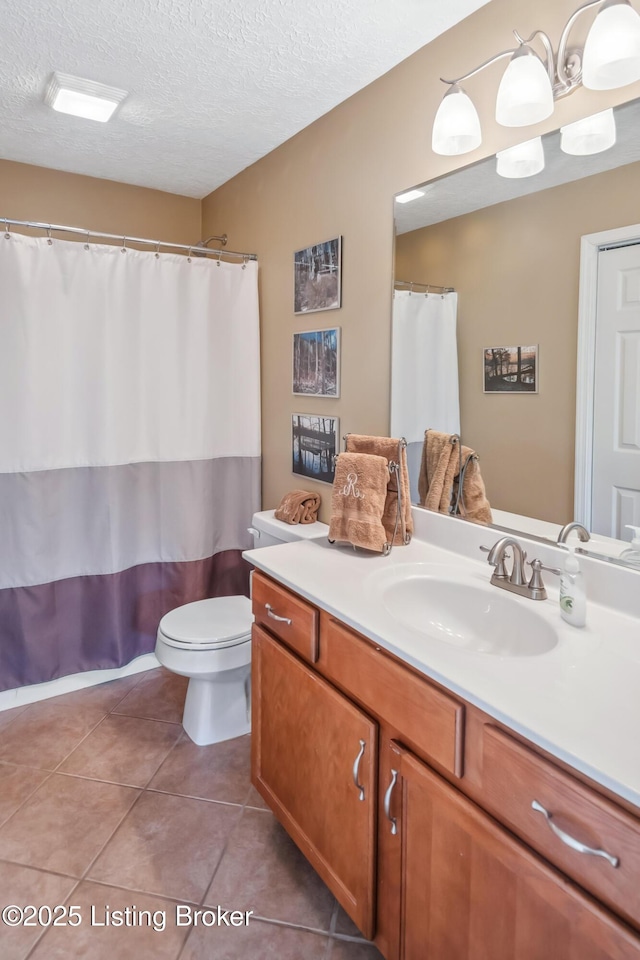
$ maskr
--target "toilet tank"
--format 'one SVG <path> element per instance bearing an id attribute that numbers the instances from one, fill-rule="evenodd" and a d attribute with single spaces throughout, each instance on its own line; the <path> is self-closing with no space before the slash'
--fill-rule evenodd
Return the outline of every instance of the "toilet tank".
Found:
<path id="1" fill-rule="evenodd" d="M 255 513 L 252 518 L 252 523 L 247 531 L 253 535 L 254 543 L 254 548 L 258 548 L 295 541 L 322 538 L 326 539 L 328 532 L 328 525 L 317 521 L 311 524 L 288 524 L 274 518 L 275 510 L 268 510 Z"/>

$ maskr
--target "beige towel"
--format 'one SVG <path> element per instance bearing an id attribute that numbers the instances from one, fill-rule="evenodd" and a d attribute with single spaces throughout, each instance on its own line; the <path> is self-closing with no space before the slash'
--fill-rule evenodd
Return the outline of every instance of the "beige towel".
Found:
<path id="1" fill-rule="evenodd" d="M 351 453 L 342 453 L 337 456 L 332 498 L 331 515 L 328 537 L 330 541 L 345 541 L 359 547 L 382 552 L 387 541 L 387 534 L 382 522 L 388 479 L 388 463 L 385 457 Z"/>
<path id="2" fill-rule="evenodd" d="M 418 485 L 421 504 L 429 509 L 446 514 L 455 513 L 473 521 L 487 524 L 493 521 L 477 457 L 472 449 L 460 444 L 459 439 L 452 443 L 454 435 L 426 430 Z M 463 479 L 462 496 L 458 496 L 461 467 Z"/>
<path id="3" fill-rule="evenodd" d="M 390 473 L 388 477 L 386 498 L 382 521 L 386 531 L 388 542 L 398 545 L 405 543 L 405 532 L 410 539 L 413 532 L 413 521 L 411 509 L 410 489 L 406 454 L 406 450 L 403 446 L 400 453 L 400 489 L 402 497 L 402 514 L 396 530 L 398 489 L 397 475 Z M 346 450 L 350 452 L 382 456 L 388 461 L 398 461 L 399 439 L 395 438 L 348 434 L 346 438 Z"/>
<path id="4" fill-rule="evenodd" d="M 321 499 L 318 494 L 302 490 L 294 490 L 285 494 L 275 512 L 275 518 L 289 524 L 308 524 L 316 521 Z"/>
<path id="5" fill-rule="evenodd" d="M 421 505 L 437 512 L 450 513 L 451 496 L 454 478 L 459 472 L 460 455 L 458 442 L 452 442 L 453 435 L 431 430 L 425 432 L 418 486 Z"/>
<path id="6" fill-rule="evenodd" d="M 492 524 L 492 516 L 490 504 L 486 496 L 486 492 L 477 457 L 474 451 L 463 445 L 462 449 L 463 475 L 463 485 L 459 508 L 459 514 L 468 520 L 483 524 Z M 453 496 L 457 499 L 459 477 L 454 484 Z"/>

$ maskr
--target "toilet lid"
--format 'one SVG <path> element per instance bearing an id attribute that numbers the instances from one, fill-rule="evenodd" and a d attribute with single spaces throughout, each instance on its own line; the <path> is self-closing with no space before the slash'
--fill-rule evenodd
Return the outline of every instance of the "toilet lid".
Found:
<path id="1" fill-rule="evenodd" d="M 253 620 L 250 600 L 243 596 L 233 596 L 208 599 L 190 603 L 172 610 L 162 618 L 159 628 L 166 638 L 172 639 L 184 644 L 203 645 L 227 644 L 231 641 L 246 637 L 250 633 Z"/>

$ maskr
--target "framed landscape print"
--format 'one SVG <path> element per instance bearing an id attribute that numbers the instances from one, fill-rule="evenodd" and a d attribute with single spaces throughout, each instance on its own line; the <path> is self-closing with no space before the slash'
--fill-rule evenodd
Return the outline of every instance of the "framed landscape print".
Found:
<path id="1" fill-rule="evenodd" d="M 292 469 L 294 474 L 331 484 L 335 475 L 334 457 L 338 453 L 339 441 L 338 418 L 331 416 L 292 414 Z"/>
<path id="2" fill-rule="evenodd" d="M 293 334 L 293 393 L 299 395 L 339 398 L 340 394 L 340 327 L 297 333 Z"/>
<path id="3" fill-rule="evenodd" d="M 341 236 L 294 252 L 294 314 L 300 314 L 341 308 Z"/>
<path id="4" fill-rule="evenodd" d="M 507 346 L 484 348 L 483 353 L 483 365 L 484 393 L 538 393 L 538 345 L 532 346 Z"/>

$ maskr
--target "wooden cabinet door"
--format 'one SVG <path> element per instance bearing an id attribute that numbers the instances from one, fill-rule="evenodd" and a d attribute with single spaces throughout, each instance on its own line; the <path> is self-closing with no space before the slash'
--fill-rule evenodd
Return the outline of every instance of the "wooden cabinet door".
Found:
<path id="1" fill-rule="evenodd" d="M 257 625 L 253 626 L 252 780 L 277 817 L 365 936 L 374 936 L 374 902 L 377 763 L 377 724 Z"/>
<path id="2" fill-rule="evenodd" d="M 402 915 L 401 960 L 599 960 L 640 960 L 640 941 L 630 930 L 511 835 L 476 806 L 403 748 L 397 747 L 402 803 Z"/>

